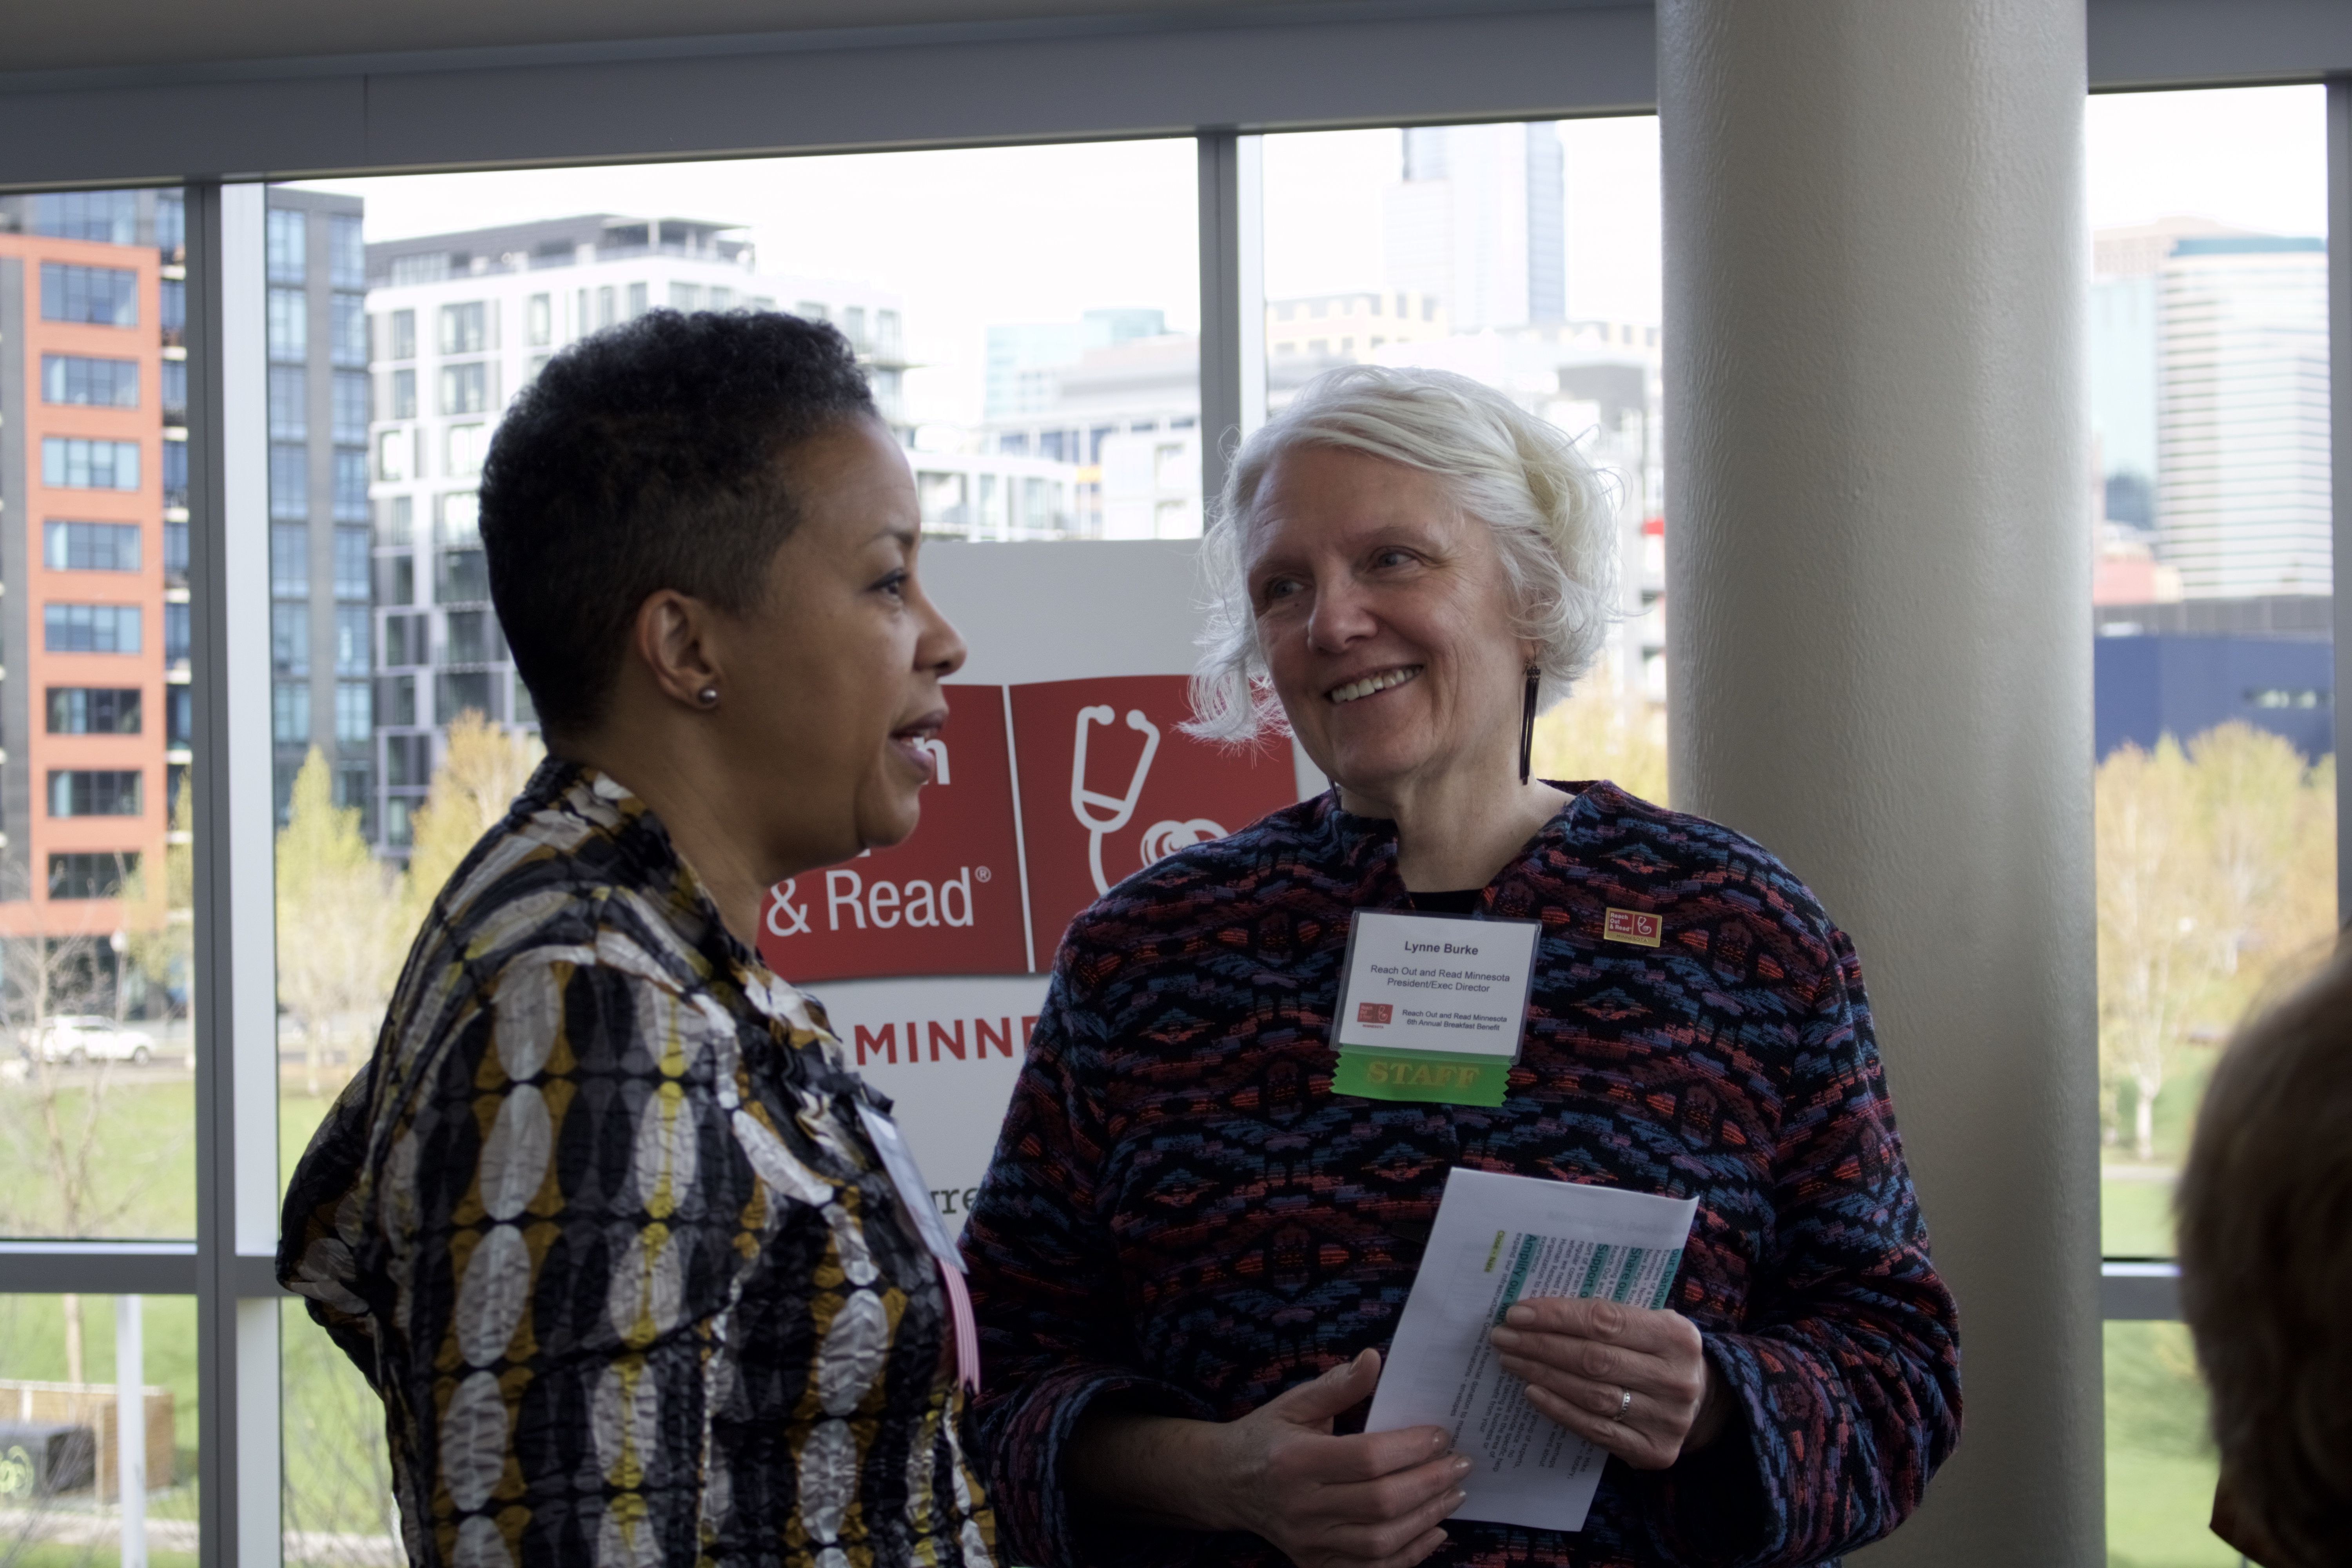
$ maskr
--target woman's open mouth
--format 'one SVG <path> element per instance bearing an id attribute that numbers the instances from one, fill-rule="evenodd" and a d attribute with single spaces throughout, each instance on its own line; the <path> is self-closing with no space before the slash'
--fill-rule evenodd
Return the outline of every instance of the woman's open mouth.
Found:
<path id="1" fill-rule="evenodd" d="M 889 736 L 890 742 L 909 763 L 929 779 L 935 779 L 939 772 L 938 735 L 947 718 L 946 710 L 940 710 L 892 731 Z"/>
<path id="2" fill-rule="evenodd" d="M 1327 700 L 1335 705 L 1349 703 L 1402 685 L 1419 677 L 1426 667 L 1420 665 L 1412 665 L 1386 670 L 1349 682 L 1335 688 L 1327 693 Z"/>

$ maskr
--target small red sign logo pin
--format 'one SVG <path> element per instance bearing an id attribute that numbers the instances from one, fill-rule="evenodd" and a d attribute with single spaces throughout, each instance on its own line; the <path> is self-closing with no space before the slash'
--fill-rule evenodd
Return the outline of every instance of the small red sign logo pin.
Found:
<path id="1" fill-rule="evenodd" d="M 1613 908 L 1605 910 L 1604 939 L 1650 947 L 1659 947 L 1662 936 L 1662 920 L 1658 915 Z"/>
<path id="2" fill-rule="evenodd" d="M 1393 1007 L 1391 1004 L 1365 1002 L 1360 1003 L 1357 1012 L 1357 1023 L 1369 1026 L 1386 1026 L 1391 1022 Z"/>

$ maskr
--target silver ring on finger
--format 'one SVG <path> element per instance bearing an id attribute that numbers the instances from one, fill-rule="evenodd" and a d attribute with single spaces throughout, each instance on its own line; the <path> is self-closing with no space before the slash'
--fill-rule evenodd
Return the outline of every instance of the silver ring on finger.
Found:
<path id="1" fill-rule="evenodd" d="M 1633 1406 L 1634 1396 L 1630 1387 L 1622 1387 L 1619 1405 L 1611 1419 L 1612 1423 L 1622 1423 L 1625 1420 Z"/>

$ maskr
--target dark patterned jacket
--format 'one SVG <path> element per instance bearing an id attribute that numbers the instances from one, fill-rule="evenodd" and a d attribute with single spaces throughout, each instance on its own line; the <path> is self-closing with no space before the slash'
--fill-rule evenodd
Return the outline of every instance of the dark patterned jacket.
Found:
<path id="1" fill-rule="evenodd" d="M 907 1221 L 856 1113 L 860 1098 L 886 1108 L 844 1064 L 821 1014 L 736 942 L 645 804 L 607 777 L 551 759 L 452 877 L 418 936 L 371 1063 L 337 1100 L 294 1174 L 286 1205 L 278 1272 L 383 1395 L 406 1553 L 415 1564 L 787 1564 L 823 1568 L 990 1568 L 993 1525 L 961 1446 L 964 1397 L 941 1357 L 951 1319 L 936 1264 Z"/>
<path id="2" fill-rule="evenodd" d="M 1347 815 L 1330 794 L 1165 859 L 1116 888 L 1069 928 L 1000 1143 L 964 1232 L 985 1357 L 981 1441 L 1009 1556 L 1045 1568 L 1090 1568 L 1118 1561 L 1244 1566 L 1282 1561 L 1260 1540 L 1100 1526 L 1072 1507 L 1058 1483 L 1065 1445 L 1091 1401 L 1228 1420 L 1392 1335 L 1452 1165 L 1607 1184 L 1698 1200 L 1697 1218 L 1668 1303 L 1695 1321 L 1740 1412 L 1717 1444 L 1659 1473 L 1609 1463 L 1586 1528 L 1576 1535 L 1455 1521 L 1433 1563 L 1801 1565 L 1829 1561 L 1901 1522 L 1958 1438 L 1960 1409 L 1954 1301 L 1934 1271 L 1883 1079 L 1855 953 L 1800 881 L 1760 847 L 1712 823 L 1651 805 L 1603 783 L 1585 786 L 1485 892 L 1483 914 L 1543 922 L 1523 1050 L 1499 1109 L 1384 1102 L 1333 1094 L 1330 1020 L 1352 910 L 1406 907 L 1392 824 Z M 1662 915 L 1658 949 L 1603 940 L 1609 908 Z"/>

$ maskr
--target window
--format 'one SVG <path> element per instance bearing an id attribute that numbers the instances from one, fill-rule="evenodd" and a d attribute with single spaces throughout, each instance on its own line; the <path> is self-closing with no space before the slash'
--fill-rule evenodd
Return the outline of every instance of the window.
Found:
<path id="1" fill-rule="evenodd" d="M 187 368 L 185 360 L 167 358 L 161 362 L 161 394 L 163 416 L 167 424 L 184 422 L 187 401 Z"/>
<path id="2" fill-rule="evenodd" d="M 309 606 L 306 601 L 279 600 L 271 605 L 271 641 L 273 671 L 281 678 L 307 677 L 310 670 L 310 627 Z"/>
<path id="3" fill-rule="evenodd" d="M 440 576 L 435 599 L 441 604 L 481 603 L 489 600 L 489 595 L 485 555 L 480 549 L 446 551 L 440 558 Z"/>
<path id="4" fill-rule="evenodd" d="M 446 663 L 470 664 L 488 662 L 491 657 L 487 632 L 488 613 L 481 611 L 452 611 L 446 616 L 447 636 L 444 654 Z"/>
<path id="5" fill-rule="evenodd" d="M 383 723 L 392 726 L 411 726 L 417 722 L 416 678 L 413 676 L 398 676 L 385 681 Z M 389 780 L 392 784 L 425 784 L 426 780 L 423 773 L 413 779 L 399 776 L 396 765 Z"/>
<path id="6" fill-rule="evenodd" d="M 709 291 L 709 308 L 714 311 L 724 311 L 734 308 L 735 291 L 726 286 L 713 285 Z"/>
<path id="7" fill-rule="evenodd" d="M 266 307 L 268 356 L 275 362 L 301 363 L 308 356 L 309 299 L 301 289 L 269 289 Z"/>
<path id="8" fill-rule="evenodd" d="M 615 320 L 614 291 L 611 285 L 600 286 L 596 291 L 597 306 L 597 325 L 602 326 L 614 324 Z"/>
<path id="9" fill-rule="evenodd" d="M 367 441 L 371 415 L 371 378 L 363 372 L 338 370 L 332 374 L 332 439 L 341 444 L 363 445 Z"/>
<path id="10" fill-rule="evenodd" d="M 416 379 L 415 370 L 397 370 L 392 374 L 389 418 L 404 420 L 416 416 Z"/>
<path id="11" fill-rule="evenodd" d="M 44 353 L 41 359 L 43 400 L 50 404 L 123 407 L 138 406 L 138 366 L 134 361 Z"/>
<path id="12" fill-rule="evenodd" d="M 488 409 L 489 367 L 486 363 L 478 361 L 443 366 L 440 376 L 440 413 L 444 415 L 482 414 Z"/>
<path id="13" fill-rule="evenodd" d="M 390 546 L 408 546 L 413 541 L 414 500 L 410 496 L 387 498 L 378 511 L 379 544 Z"/>
<path id="14" fill-rule="evenodd" d="M 370 683 L 360 681 L 338 681 L 336 689 L 335 738 L 339 745 L 349 748 L 364 748 L 370 743 L 373 722 L 373 710 Z"/>
<path id="15" fill-rule="evenodd" d="M 394 847 L 407 847 L 413 841 L 412 812 L 422 801 L 403 797 L 391 797 L 385 803 L 385 841 Z"/>
<path id="16" fill-rule="evenodd" d="M 407 360 L 415 357 L 415 312 L 412 308 L 390 312 L 390 351 L 387 357 L 395 360 Z"/>
<path id="17" fill-rule="evenodd" d="M 182 341 L 185 324 L 185 284 L 184 280 L 166 278 L 159 283 L 158 311 L 163 341 L 167 345 L 178 345 Z"/>
<path id="18" fill-rule="evenodd" d="M 95 604 L 61 604 L 53 602 L 44 605 L 44 650 L 52 653 L 134 654 L 141 651 L 141 615 L 139 606 Z"/>
<path id="19" fill-rule="evenodd" d="M 307 682 L 280 682 L 272 687 L 272 737 L 275 743 L 283 746 L 309 745 L 312 738 L 310 710 L 311 689 Z"/>
<path id="20" fill-rule="evenodd" d="M 142 728 L 142 693 L 139 688 L 52 688 L 47 690 L 47 732 L 54 734 L 139 734 Z"/>
<path id="21" fill-rule="evenodd" d="M 309 542 L 310 534 L 307 525 L 278 523 L 272 525 L 270 549 L 271 591 L 274 597 L 307 598 L 310 589 Z"/>
<path id="22" fill-rule="evenodd" d="M 369 363 L 364 294 L 335 292 L 330 298 L 330 358 L 334 366 L 363 370 Z"/>
<path id="23" fill-rule="evenodd" d="M 404 428 L 382 432 L 376 439 L 376 479 L 385 481 L 399 481 L 409 478 L 407 465 L 413 442 L 410 432 Z"/>
<path id="24" fill-rule="evenodd" d="M 308 439 L 308 370 L 299 365 L 272 365 L 268 372 L 268 419 L 270 439 L 278 441 L 299 442 Z"/>
<path id="25" fill-rule="evenodd" d="M 51 770 L 47 774 L 49 815 L 55 817 L 96 816 L 136 816 L 142 813 L 142 773 L 138 771 Z"/>
<path id="26" fill-rule="evenodd" d="M 341 525 L 334 529 L 333 582 L 335 597 L 340 601 L 365 603 L 370 597 L 371 533 L 368 528 Z"/>
<path id="27" fill-rule="evenodd" d="M 364 447 L 339 447 L 332 454 L 333 491 L 332 496 L 332 516 L 338 521 L 365 521 L 370 514 L 368 489 L 369 482 L 367 456 Z"/>
<path id="28" fill-rule="evenodd" d="M 668 286 L 668 304 L 671 309 L 686 312 L 698 311 L 702 307 L 703 289 L 700 285 L 673 280 Z"/>
<path id="29" fill-rule="evenodd" d="M 397 605 L 415 603 L 415 563 L 413 555 L 404 552 L 384 559 L 383 565 L 381 603 Z"/>
<path id="30" fill-rule="evenodd" d="M 183 683 L 165 687 L 166 746 L 175 750 L 192 745 L 193 729 L 193 688 Z M 174 790 L 171 798 L 176 805 L 177 795 Z"/>
<path id="31" fill-rule="evenodd" d="M 443 724 L 452 722 L 464 712 L 473 711 L 493 720 L 498 718 L 490 700 L 490 675 L 486 672 L 444 673 L 436 678 L 436 720 Z"/>
<path id="32" fill-rule="evenodd" d="M 117 190 L 38 194 L 31 198 L 34 233 L 48 237 L 87 240 L 125 246 L 136 243 L 139 192 Z M 177 244 L 159 237 L 158 244 Z"/>
<path id="33" fill-rule="evenodd" d="M 828 307 L 823 301 L 803 300 L 795 304 L 793 313 L 810 321 L 824 322 L 829 319 Z"/>
<path id="34" fill-rule="evenodd" d="M 267 213 L 266 236 L 266 269 L 269 282 L 300 284 L 306 279 L 307 234 L 306 214 L 301 211 L 273 208 Z"/>
<path id="35" fill-rule="evenodd" d="M 535 347 L 551 345 L 553 340 L 551 297 L 544 293 L 530 296 L 527 308 L 527 345 Z"/>
<path id="36" fill-rule="evenodd" d="M 648 285 L 644 282 L 627 284 L 628 316 L 632 319 L 641 316 L 648 310 Z"/>
<path id="37" fill-rule="evenodd" d="M 140 447 L 135 442 L 47 437 L 42 440 L 42 483 L 52 488 L 96 489 L 131 491 L 140 488 Z"/>
<path id="38" fill-rule="evenodd" d="M 120 897 L 127 878 L 136 874 L 141 860 L 138 852 L 51 854 L 47 860 L 47 896 L 52 900 L 100 900 Z"/>
<path id="39" fill-rule="evenodd" d="M 45 262 L 40 265 L 41 316 L 47 321 L 121 327 L 137 326 L 137 274 L 131 270 Z"/>
<path id="40" fill-rule="evenodd" d="M 370 669 L 370 611 L 363 605 L 338 605 L 333 612 L 336 640 L 335 670 L 338 675 L 366 675 Z"/>
<path id="41" fill-rule="evenodd" d="M 184 664 L 191 658 L 190 626 L 190 606 L 187 603 L 167 601 L 163 606 L 163 619 L 164 638 L 164 657 L 167 664 Z"/>
<path id="42" fill-rule="evenodd" d="M 339 763 L 334 772 L 333 805 L 339 809 L 361 811 L 364 821 L 373 804 L 373 770 L 365 763 Z M 367 737 L 363 731 L 360 742 L 364 744 Z"/>
<path id="43" fill-rule="evenodd" d="M 189 524 L 184 521 L 175 521 L 167 518 L 163 526 L 163 566 L 167 579 L 184 586 L 189 564 Z"/>
<path id="44" fill-rule="evenodd" d="M 269 512 L 273 519 L 306 519 L 309 514 L 309 451 L 306 446 L 274 445 L 269 451 Z"/>
<path id="45" fill-rule="evenodd" d="M 875 349 L 877 355 L 887 358 L 896 358 L 901 352 L 899 312 L 894 310 L 881 309 L 876 311 L 876 339 Z"/>
<path id="46" fill-rule="evenodd" d="M 445 549 L 478 549 L 480 539 L 478 524 L 478 495 L 470 491 L 446 493 L 440 498 L 440 516 L 438 542 Z"/>
<path id="47" fill-rule="evenodd" d="M 488 307 L 484 301 L 443 305 L 439 311 L 440 332 L 439 352 L 444 355 L 479 353 L 489 348 L 488 323 Z"/>
<path id="48" fill-rule="evenodd" d="M 130 524 L 51 521 L 44 524 L 44 564 L 50 570 L 137 572 L 140 568 L 140 526 Z"/>
<path id="49" fill-rule="evenodd" d="M 489 426 L 480 423 L 447 426 L 445 435 L 444 470 L 450 478 L 472 478 L 480 472 L 489 438 Z"/>
<path id="50" fill-rule="evenodd" d="M 184 430 L 167 430 L 162 448 L 163 503 L 166 508 L 184 510 L 188 503 L 188 454 Z"/>
<path id="51" fill-rule="evenodd" d="M 337 289 L 363 289 L 366 286 L 363 223 L 361 216 L 350 214 L 330 215 L 330 283 Z"/>

